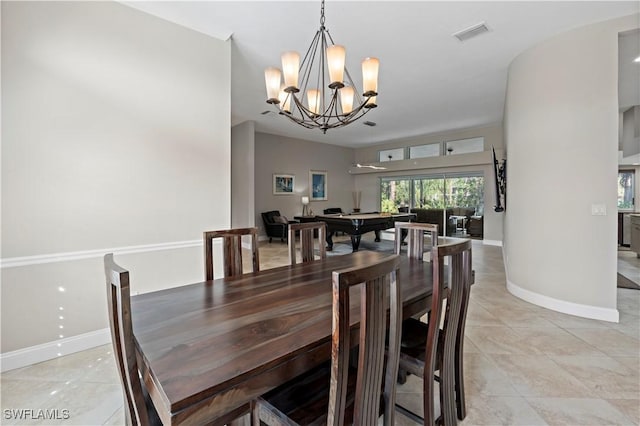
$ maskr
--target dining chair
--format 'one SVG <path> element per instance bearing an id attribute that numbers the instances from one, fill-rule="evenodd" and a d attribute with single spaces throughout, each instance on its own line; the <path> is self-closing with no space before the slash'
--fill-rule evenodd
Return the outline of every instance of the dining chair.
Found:
<path id="1" fill-rule="evenodd" d="M 124 409 L 127 425 L 162 425 L 160 419 L 140 379 L 132 326 L 130 299 L 129 272 L 115 263 L 112 253 L 104 255 L 104 259 L 110 327 L 113 346 L 124 395 Z"/>
<path id="2" fill-rule="evenodd" d="M 288 243 L 289 251 L 289 261 L 291 265 L 296 265 L 296 242 L 295 233 L 299 232 L 301 258 L 303 263 L 315 260 L 315 234 L 318 238 L 318 252 L 320 259 L 326 259 L 326 253 L 325 241 L 326 237 L 326 222 L 307 222 L 305 223 L 297 223 L 289 225 Z"/>
<path id="3" fill-rule="evenodd" d="M 395 241 L 394 248 L 396 254 L 400 254 L 402 245 L 403 238 L 406 234 L 407 250 L 407 255 L 412 258 L 423 260 L 424 256 L 424 233 L 430 233 L 432 246 L 437 245 L 438 239 L 438 225 L 434 224 L 410 222 L 395 222 Z"/>
<path id="4" fill-rule="evenodd" d="M 324 364 L 319 368 L 301 376 L 257 399 L 252 408 L 253 426 L 259 426 L 261 421 L 269 425 L 301 425 L 314 424 L 341 425 L 348 423 L 367 426 L 378 424 L 381 406 L 384 412 L 383 425 L 388 426 L 394 425 L 395 413 L 395 391 L 400 345 L 400 323 L 402 316 L 402 305 L 401 288 L 397 276 L 399 256 L 393 255 L 375 263 L 333 272 L 332 344 L 330 365 Z M 350 288 L 361 284 L 359 346 L 356 372 L 350 367 L 351 331 L 350 306 Z M 385 333 L 387 326 L 387 306 L 389 310 L 389 346 L 388 355 L 385 359 Z"/>
<path id="5" fill-rule="evenodd" d="M 434 377 L 440 384 L 441 423 L 446 426 L 456 424 L 456 415 L 461 421 L 466 415 L 463 369 L 463 353 L 464 331 L 472 278 L 471 241 L 465 239 L 450 244 L 434 246 L 431 251 L 433 278 L 432 300 L 426 323 L 412 318 L 404 321 L 402 326 L 403 340 L 401 348 L 399 368 L 423 378 L 423 406 L 424 418 L 396 404 L 398 410 L 419 423 L 426 425 L 434 425 L 436 420 L 434 409 Z M 412 346 L 405 344 L 405 340 L 416 342 L 423 342 Z M 446 307 L 442 307 L 446 297 Z"/>
<path id="6" fill-rule="evenodd" d="M 259 272 L 259 254 L 257 246 L 257 228 L 253 227 L 249 228 L 240 228 L 225 230 L 205 231 L 203 234 L 205 258 L 205 280 L 214 280 L 213 243 L 213 239 L 218 238 L 223 238 L 223 259 L 224 277 L 231 277 L 244 274 L 243 273 L 242 237 L 247 235 L 251 237 L 252 272 Z"/>

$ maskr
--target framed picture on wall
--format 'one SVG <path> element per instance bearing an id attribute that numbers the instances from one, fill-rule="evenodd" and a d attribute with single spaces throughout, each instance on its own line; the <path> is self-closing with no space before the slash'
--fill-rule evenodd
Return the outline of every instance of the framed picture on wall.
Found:
<path id="1" fill-rule="evenodd" d="M 294 184 L 295 176 L 287 174 L 273 174 L 273 195 L 289 195 L 294 193 Z"/>
<path id="2" fill-rule="evenodd" d="M 328 199 L 327 186 L 327 171 L 317 171 L 311 170 L 309 179 L 310 185 L 310 201 L 320 201 Z"/>

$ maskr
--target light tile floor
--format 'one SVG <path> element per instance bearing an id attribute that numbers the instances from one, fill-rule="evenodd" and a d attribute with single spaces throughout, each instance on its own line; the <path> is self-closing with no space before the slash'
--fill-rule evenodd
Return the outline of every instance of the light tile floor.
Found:
<path id="1" fill-rule="evenodd" d="M 506 291 L 501 249 L 497 247 L 483 246 L 480 241 L 473 241 L 473 264 L 476 274 L 469 309 L 465 345 L 465 369 L 467 404 L 467 416 L 461 425 L 640 425 L 640 291 L 618 289 L 618 305 L 621 321 L 617 324 L 569 316 L 534 306 L 514 297 Z M 1 374 L 1 424 L 32 424 L 117 425 L 124 424 L 121 391 L 110 344 Z M 265 269 L 288 263 L 286 244 L 275 242 L 260 244 L 261 269 Z M 421 381 L 412 375 L 398 390 L 398 401 L 417 412 L 421 412 Z M 68 409 L 69 418 L 64 420 L 11 420 L 11 409 L 57 409 L 61 418 Z M 628 255 L 624 265 L 637 274 L 640 266 Z M 396 425 L 415 424 L 398 413 Z"/>

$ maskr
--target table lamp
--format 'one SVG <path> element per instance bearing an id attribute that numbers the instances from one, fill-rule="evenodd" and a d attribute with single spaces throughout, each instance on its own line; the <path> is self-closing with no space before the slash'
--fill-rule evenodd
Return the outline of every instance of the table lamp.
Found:
<path id="1" fill-rule="evenodd" d="M 307 196 L 303 196 L 301 201 L 302 201 L 303 208 L 302 211 L 302 216 L 307 216 L 308 214 L 308 210 L 307 206 L 309 203 L 309 197 Z"/>

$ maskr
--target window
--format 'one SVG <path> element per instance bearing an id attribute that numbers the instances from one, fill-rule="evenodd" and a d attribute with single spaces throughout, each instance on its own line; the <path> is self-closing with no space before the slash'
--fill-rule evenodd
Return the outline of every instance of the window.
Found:
<path id="1" fill-rule="evenodd" d="M 405 159 L 404 153 L 405 149 L 403 148 L 397 148 L 395 149 L 391 149 L 379 151 L 379 161 L 381 162 L 401 160 Z"/>
<path id="2" fill-rule="evenodd" d="M 398 207 L 433 208 L 466 207 L 473 208 L 478 215 L 482 215 L 484 208 L 484 176 L 480 173 L 469 173 L 465 174 L 453 174 L 392 178 L 381 178 L 381 212 L 398 212 Z"/>
<path id="3" fill-rule="evenodd" d="M 409 159 L 419 158 L 432 157 L 440 156 L 440 149 L 441 143 L 436 143 L 434 144 L 429 144 L 409 147 Z"/>
<path id="4" fill-rule="evenodd" d="M 445 150 L 447 153 L 447 155 L 453 155 L 480 152 L 484 151 L 484 137 L 479 137 L 475 138 L 449 141 L 445 142 Z"/>
<path id="5" fill-rule="evenodd" d="M 635 170 L 620 170 L 618 174 L 618 188 L 617 192 L 618 198 L 617 204 L 619 210 L 634 210 L 634 194 Z"/>
<path id="6" fill-rule="evenodd" d="M 389 212 L 393 213 L 398 212 L 400 207 L 406 207 L 410 206 L 410 192 L 411 179 L 388 179 L 384 178 L 381 182 L 381 212 Z"/>

